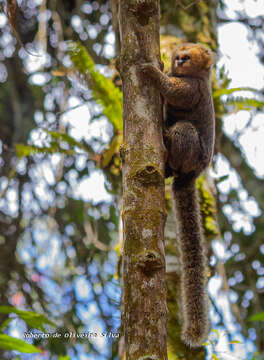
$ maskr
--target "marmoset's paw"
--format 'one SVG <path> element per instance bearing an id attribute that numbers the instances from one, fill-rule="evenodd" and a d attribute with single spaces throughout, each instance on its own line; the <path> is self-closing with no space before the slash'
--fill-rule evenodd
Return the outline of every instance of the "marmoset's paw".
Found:
<path id="1" fill-rule="evenodd" d="M 154 68 L 155 70 L 155 66 L 151 63 L 142 63 L 144 64 L 140 64 L 139 67 L 140 71 L 145 74 L 149 74 L 151 72 L 155 71 Z"/>

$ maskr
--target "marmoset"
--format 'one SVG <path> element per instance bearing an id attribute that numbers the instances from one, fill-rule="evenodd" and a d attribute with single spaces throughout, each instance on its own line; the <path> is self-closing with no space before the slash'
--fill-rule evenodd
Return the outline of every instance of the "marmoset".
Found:
<path id="1" fill-rule="evenodd" d="M 209 164 L 213 155 L 215 132 L 215 119 L 210 81 L 211 68 L 215 61 L 215 54 L 200 44 L 185 43 L 177 46 L 172 53 L 171 68 L 171 73 L 167 75 L 150 63 L 140 64 L 140 70 L 159 90 L 164 100 L 164 142 L 167 149 L 167 159 L 165 173 L 165 177 L 174 176 L 172 189 L 175 205 L 179 247 L 182 270 L 181 275 L 181 285 L 183 312 L 183 325 L 181 337 L 184 342 L 192 347 L 200 347 L 206 339 L 209 331 L 208 306 L 208 296 L 206 292 L 206 252 L 200 215 L 200 206 L 196 186 L 196 179 Z"/>

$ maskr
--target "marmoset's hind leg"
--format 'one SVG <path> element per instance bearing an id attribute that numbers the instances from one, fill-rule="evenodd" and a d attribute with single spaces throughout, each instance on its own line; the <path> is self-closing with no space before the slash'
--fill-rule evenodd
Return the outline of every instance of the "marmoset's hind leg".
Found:
<path id="1" fill-rule="evenodd" d="M 185 121 L 178 121 L 178 122 L 165 131 L 165 142 L 169 153 L 168 156 L 168 165 L 171 169 L 174 175 L 182 177 L 190 178 L 196 177 L 200 169 L 201 157 L 201 148 L 199 136 L 197 131 L 193 125 L 189 122 Z"/>

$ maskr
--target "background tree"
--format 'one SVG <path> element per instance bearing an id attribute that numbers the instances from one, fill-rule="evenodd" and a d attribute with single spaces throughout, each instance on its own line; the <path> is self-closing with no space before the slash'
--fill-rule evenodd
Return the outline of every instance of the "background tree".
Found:
<path id="1" fill-rule="evenodd" d="M 116 1 L 45 1 L 19 1 L 14 25 L 25 48 L 21 47 L 7 20 L 6 1 L 0 0 L 0 122 L 1 126 L 0 229 L 0 305 L 12 304 L 18 307 L 43 312 L 57 323 L 59 331 L 86 332 L 100 329 L 116 332 L 120 324 L 119 302 L 120 298 L 120 285 L 116 263 L 120 267 L 118 241 L 120 210 L 121 183 L 119 149 L 122 139 L 120 80 L 110 61 L 120 47 L 118 32 L 114 45 L 113 30 L 117 28 Z M 217 298 L 212 297 L 213 310 L 213 329 L 229 329 L 228 342 L 238 337 L 243 343 L 233 346 L 232 350 L 245 348 L 250 359 L 247 339 L 254 342 L 257 350 L 263 354 L 263 321 L 247 322 L 249 316 L 263 311 L 263 249 L 262 180 L 245 155 L 239 141 L 244 132 L 259 126 L 259 113 L 263 107 L 261 93 L 252 95 L 252 91 L 237 97 L 235 89 L 231 90 L 224 68 L 218 69 L 213 78 L 217 126 L 217 137 L 215 163 L 218 168 L 220 160 L 226 164 L 231 175 L 217 179 L 217 193 L 212 185 L 202 178 L 199 187 L 202 200 L 203 217 L 208 244 L 213 240 L 213 249 L 210 253 L 211 273 L 222 278 L 222 287 L 231 300 L 230 304 L 236 325 L 235 330 L 230 329 L 226 315 L 228 311 L 220 306 Z M 225 2 L 203 1 L 169 1 L 161 0 L 161 28 L 163 49 L 170 49 L 172 43 L 180 38 L 209 45 L 214 50 L 218 50 L 216 31 L 218 25 L 234 22 L 245 25 L 252 43 L 257 44 L 261 62 L 263 58 L 262 16 L 249 16 L 243 1 L 239 12 L 231 13 Z M 174 222 L 169 214 L 166 235 L 166 245 L 168 276 L 168 305 L 170 312 L 168 331 L 169 357 L 205 358 L 205 350 L 190 353 L 175 337 L 179 330 L 177 297 L 178 281 L 178 265 Z M 85 353 L 92 359 L 109 359 L 117 357 L 117 349 L 111 336 L 101 348 L 93 337 L 83 340 L 71 339 L 42 341 L 41 345 L 46 351 L 46 358 L 56 358 L 67 353 L 72 357 Z M 247 111 L 251 114 L 248 121 L 231 135 L 222 131 L 222 119 L 226 114 Z M 108 193 L 94 202 L 89 192 L 89 175 L 95 182 L 103 173 Z M 26 330 L 23 321 L 10 322 L 9 330 Z M 213 192 L 216 196 L 220 235 L 215 222 Z M 215 246 L 224 246 L 226 255 L 220 260 Z M 79 45 L 67 46 L 67 40 L 82 42 L 90 55 Z M 255 213 L 247 206 L 249 201 L 256 207 Z M 103 76 L 113 76 L 115 86 Z M 0 355 L 4 359 L 13 358 L 10 353 Z M 162 55 L 162 60 L 167 64 L 168 56 Z M 24 358 L 34 359 L 34 355 L 25 355 Z M 169 39 L 168 35 L 176 35 L 177 39 Z M 231 181 L 234 176 L 237 181 L 235 186 Z M 169 207 L 170 194 L 166 192 Z M 77 131 L 81 123 L 84 130 Z M 76 110 L 65 111 L 77 106 Z"/>

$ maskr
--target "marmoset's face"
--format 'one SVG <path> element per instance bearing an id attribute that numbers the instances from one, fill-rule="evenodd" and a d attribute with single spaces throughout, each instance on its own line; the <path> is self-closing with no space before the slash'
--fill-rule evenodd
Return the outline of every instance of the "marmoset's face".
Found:
<path id="1" fill-rule="evenodd" d="M 214 58 L 213 54 L 210 50 L 199 44 L 194 44 L 188 43 L 186 44 L 178 45 L 175 49 L 172 54 L 172 75 L 177 76 L 197 76 L 202 75 L 209 72 L 211 66 L 214 62 Z"/>

